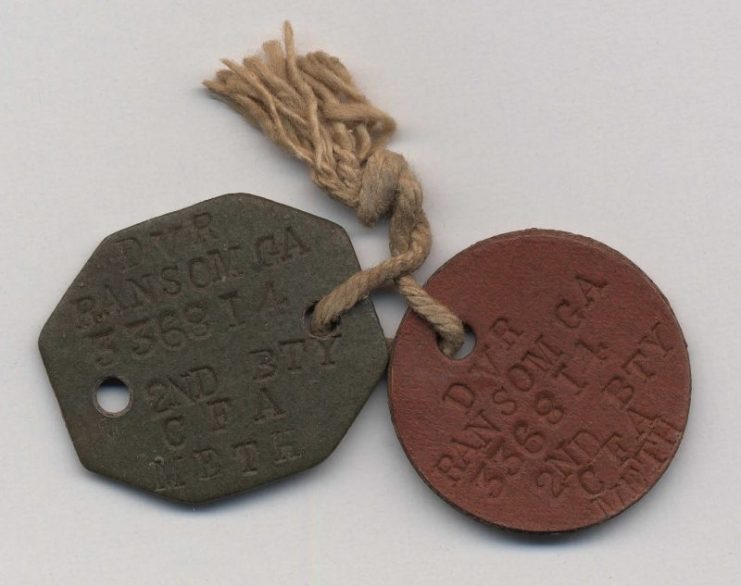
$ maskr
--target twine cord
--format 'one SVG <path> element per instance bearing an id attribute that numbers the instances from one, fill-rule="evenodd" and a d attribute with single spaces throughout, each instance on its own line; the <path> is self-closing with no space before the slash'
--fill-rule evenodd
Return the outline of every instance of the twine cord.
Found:
<path id="1" fill-rule="evenodd" d="M 453 356 L 463 343 L 464 329 L 461 320 L 446 307 L 432 298 L 411 275 L 427 258 L 431 245 L 430 226 L 422 207 L 423 197 L 421 185 L 403 156 L 384 147 L 397 126 L 392 118 L 371 104 L 354 84 L 348 71 L 338 59 L 323 52 L 296 55 L 291 25 L 287 21 L 283 26 L 284 42 L 270 41 L 263 45 L 264 56 L 247 57 L 240 63 L 224 60 L 225 67 L 203 85 L 225 100 L 273 141 L 310 167 L 312 180 L 337 200 L 354 209 L 360 222 L 371 227 L 381 218 L 388 217 L 390 257 L 373 267 L 354 274 L 322 298 L 315 307 L 311 324 L 312 331 L 319 334 L 328 332 L 344 313 L 377 288 L 392 285 L 405 297 L 410 307 L 433 327 L 439 336 L 441 349 L 448 356 Z"/>

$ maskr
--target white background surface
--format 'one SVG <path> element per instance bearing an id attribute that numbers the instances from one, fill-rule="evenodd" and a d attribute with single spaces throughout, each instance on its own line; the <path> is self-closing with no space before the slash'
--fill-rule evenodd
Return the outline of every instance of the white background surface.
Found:
<path id="1" fill-rule="evenodd" d="M 732 584 L 741 577 L 741 439 L 739 382 L 741 257 L 741 4 L 735 1 L 572 1 L 564 0 L 467 2 L 333 1 L 0 1 L 0 469 L 0 584 Z M 279 34 L 283 18 L 293 19 L 300 51 L 322 48 L 342 58 L 370 98 L 397 118 L 400 129 L 391 146 L 411 160 L 424 185 L 436 243 L 419 277 L 424 279 L 447 258 L 476 241 L 495 234 L 533 226 L 558 228 L 592 236 L 620 250 L 645 270 L 671 300 L 690 346 L 694 379 L 693 404 L 684 443 L 666 475 L 641 503 L 602 527 L 555 539 L 517 537 L 481 526 L 448 507 L 423 484 L 404 457 L 389 420 L 384 384 L 378 387 L 338 450 L 318 468 L 256 493 L 195 511 L 169 504 L 96 477 L 78 463 L 36 349 L 40 327 L 95 246 L 105 235 L 134 223 L 230 191 L 254 192 L 334 220 L 348 229 L 364 267 L 386 256 L 386 230 L 361 228 L 352 215 L 312 186 L 305 171 L 198 86 L 226 56 L 238 58 Z M 392 336 L 404 308 L 401 301 L 385 294 L 376 304 L 387 334 Z"/>

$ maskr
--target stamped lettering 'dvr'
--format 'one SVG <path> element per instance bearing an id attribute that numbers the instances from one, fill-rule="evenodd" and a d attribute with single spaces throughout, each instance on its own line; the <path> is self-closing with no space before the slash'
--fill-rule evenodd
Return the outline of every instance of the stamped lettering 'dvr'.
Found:
<path id="1" fill-rule="evenodd" d="M 562 232 L 531 230 L 496 237 L 476 244 L 450 260 L 428 281 L 427 290 L 458 314 L 477 336 L 473 352 L 459 360 L 444 357 L 428 327 L 409 312 L 399 328 L 389 375 L 390 406 L 396 429 L 405 451 L 422 478 L 447 501 L 477 519 L 503 527 L 532 532 L 568 531 L 602 522 L 627 509 L 652 487 L 668 466 L 677 449 L 686 424 L 690 399 L 690 368 L 685 340 L 670 306 L 650 279 L 622 255 L 596 241 Z"/>
<path id="2" fill-rule="evenodd" d="M 231 193 L 142 223 L 109 236 L 99 246 L 62 299 L 44 327 L 39 343 L 44 363 L 81 462 L 90 470 L 178 501 L 199 503 L 241 492 L 313 466 L 328 456 L 340 441 L 384 371 L 387 359 L 386 342 L 370 301 L 364 301 L 344 315 L 339 325 L 325 338 L 310 334 L 304 315 L 328 291 L 359 269 L 352 246 L 343 228 L 315 216 L 252 195 Z M 118 415 L 107 414 L 95 401 L 99 385 L 111 377 L 126 383 L 132 396 L 128 407 Z"/>

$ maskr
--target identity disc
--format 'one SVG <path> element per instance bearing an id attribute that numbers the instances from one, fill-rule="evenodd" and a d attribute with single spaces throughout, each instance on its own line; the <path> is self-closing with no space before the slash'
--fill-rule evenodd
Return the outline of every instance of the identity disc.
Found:
<path id="1" fill-rule="evenodd" d="M 470 328 L 477 339 L 472 353 L 460 359 L 447 358 L 439 349 L 434 332 L 417 316 L 408 312 L 399 328 L 389 374 L 390 407 L 397 434 L 411 462 L 426 483 L 451 504 L 481 521 L 527 532 L 561 532 L 589 526 L 611 518 L 633 504 L 652 487 L 672 461 L 685 428 L 690 400 L 690 368 L 685 340 L 667 300 L 643 272 L 619 253 L 594 240 L 561 232 L 530 229 L 481 241 L 454 257 L 433 275 L 426 287 L 430 294 L 449 306 Z"/>
<path id="2" fill-rule="evenodd" d="M 178 501 L 203 502 L 246 490 L 315 465 L 333 452 L 386 368 L 386 341 L 371 303 L 367 299 L 345 314 L 333 333 L 321 338 L 310 334 L 305 315 L 322 296 L 360 268 L 345 230 L 318 217 L 249 194 L 225 195 L 117 232 L 103 241 L 72 284 L 46 324 L 39 340 L 42 356 L 79 458 L 88 469 Z M 116 413 L 108 412 L 96 399 L 99 386 L 112 378 L 127 385 L 130 395 L 128 406 Z"/>

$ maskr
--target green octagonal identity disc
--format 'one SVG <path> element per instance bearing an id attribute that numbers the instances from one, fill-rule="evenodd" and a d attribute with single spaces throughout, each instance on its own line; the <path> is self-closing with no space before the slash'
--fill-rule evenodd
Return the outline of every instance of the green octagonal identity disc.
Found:
<path id="1" fill-rule="evenodd" d="M 175 500 L 197 504 L 243 491 L 310 467 L 327 457 L 340 441 L 384 371 L 388 357 L 384 336 L 369 299 L 350 310 L 329 337 L 311 335 L 304 316 L 317 300 L 360 268 L 345 230 L 327 220 L 251 195 L 231 193 L 123 230 L 105 238 L 74 281 L 44 327 L 38 344 L 80 461 L 90 470 Z M 130 391 L 130 404 L 118 413 L 108 413 L 95 398 L 101 383 L 111 379 L 122 381 Z"/>

